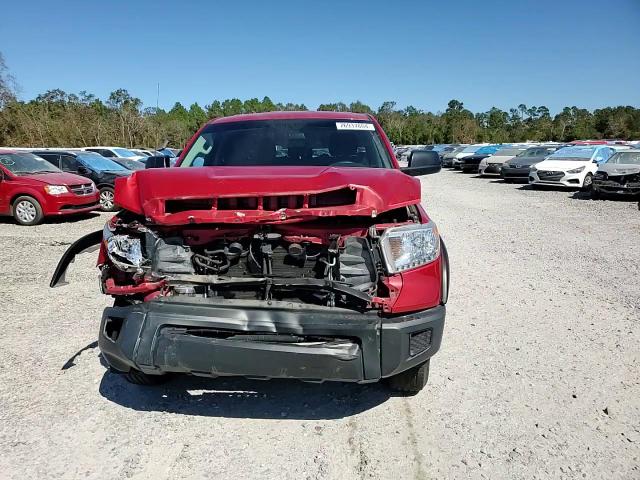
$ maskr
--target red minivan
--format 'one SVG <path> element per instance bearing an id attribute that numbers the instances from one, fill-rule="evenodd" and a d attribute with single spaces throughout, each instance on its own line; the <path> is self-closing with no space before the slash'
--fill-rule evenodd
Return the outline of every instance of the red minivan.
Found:
<path id="1" fill-rule="evenodd" d="M 63 172 L 43 159 L 27 152 L 0 149 L 0 215 L 11 215 L 20 225 L 37 225 L 45 216 L 64 215 L 93 211 L 99 208 L 99 193 L 92 181 L 84 177 Z"/>

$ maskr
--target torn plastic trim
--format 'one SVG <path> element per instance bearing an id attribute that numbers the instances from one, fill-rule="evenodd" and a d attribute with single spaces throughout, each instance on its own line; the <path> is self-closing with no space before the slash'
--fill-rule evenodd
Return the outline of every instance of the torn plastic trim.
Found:
<path id="1" fill-rule="evenodd" d="M 59 261 L 50 282 L 50 288 L 66 285 L 65 275 L 70 264 L 75 260 L 75 256 L 82 253 L 89 253 L 95 251 L 100 244 L 103 237 L 103 229 L 95 231 L 82 237 L 73 243 L 65 252 Z"/>

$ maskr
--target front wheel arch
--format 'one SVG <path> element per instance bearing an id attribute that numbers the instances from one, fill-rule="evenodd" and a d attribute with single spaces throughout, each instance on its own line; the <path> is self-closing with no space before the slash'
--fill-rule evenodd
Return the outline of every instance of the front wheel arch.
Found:
<path id="1" fill-rule="evenodd" d="M 44 217 L 44 214 L 41 202 L 36 198 L 30 195 L 23 195 L 15 197 L 11 204 L 11 214 L 19 225 L 31 226 L 39 224 Z M 32 215 L 28 218 L 20 216 L 20 212 L 16 210 L 20 207 L 22 202 L 28 209 L 33 210 Z"/>

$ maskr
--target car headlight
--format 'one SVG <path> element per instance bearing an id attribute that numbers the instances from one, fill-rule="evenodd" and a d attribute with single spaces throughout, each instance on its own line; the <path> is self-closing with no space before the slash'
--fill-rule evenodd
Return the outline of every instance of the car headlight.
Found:
<path id="1" fill-rule="evenodd" d="M 145 260 L 142 253 L 142 248 L 140 239 L 124 235 L 115 235 L 105 226 L 103 230 L 103 239 L 106 240 L 107 254 L 112 263 L 119 269 L 126 272 L 136 272 L 141 271 L 141 267 Z"/>
<path id="2" fill-rule="evenodd" d="M 573 169 L 569 170 L 568 169 L 567 173 L 574 174 L 579 173 L 583 171 L 585 167 L 584 166 Z"/>
<path id="3" fill-rule="evenodd" d="M 66 186 L 60 185 L 46 185 L 44 188 L 47 193 L 53 195 L 58 195 L 68 193 L 69 190 L 68 190 Z"/>
<path id="4" fill-rule="evenodd" d="M 91 189 L 92 189 L 91 191 L 92 193 L 97 191 L 97 187 L 94 182 L 91 182 Z"/>
<path id="5" fill-rule="evenodd" d="M 439 234 L 435 224 L 431 221 L 425 224 L 409 225 L 398 227 L 391 227 L 384 231 L 380 238 L 380 243 L 386 268 L 389 273 L 396 273 L 417 267 L 434 261 L 440 253 L 440 245 Z"/>

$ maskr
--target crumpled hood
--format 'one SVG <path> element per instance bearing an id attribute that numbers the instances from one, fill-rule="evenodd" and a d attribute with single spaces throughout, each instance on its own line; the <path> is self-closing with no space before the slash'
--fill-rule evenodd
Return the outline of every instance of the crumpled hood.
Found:
<path id="1" fill-rule="evenodd" d="M 640 165 L 634 164 L 601 164 L 598 168 L 599 171 L 603 171 L 610 175 L 627 175 L 636 174 L 640 173 Z"/>
<path id="2" fill-rule="evenodd" d="M 344 215 L 349 216 L 376 216 L 382 212 L 421 202 L 420 181 L 395 169 L 370 168 L 302 167 L 271 167 L 248 166 L 244 167 L 206 167 L 151 169 L 134 172 L 131 176 L 116 179 L 115 203 L 128 210 L 143 215 L 159 225 L 181 225 L 191 223 L 226 223 L 281 222 L 298 219 Z"/>

